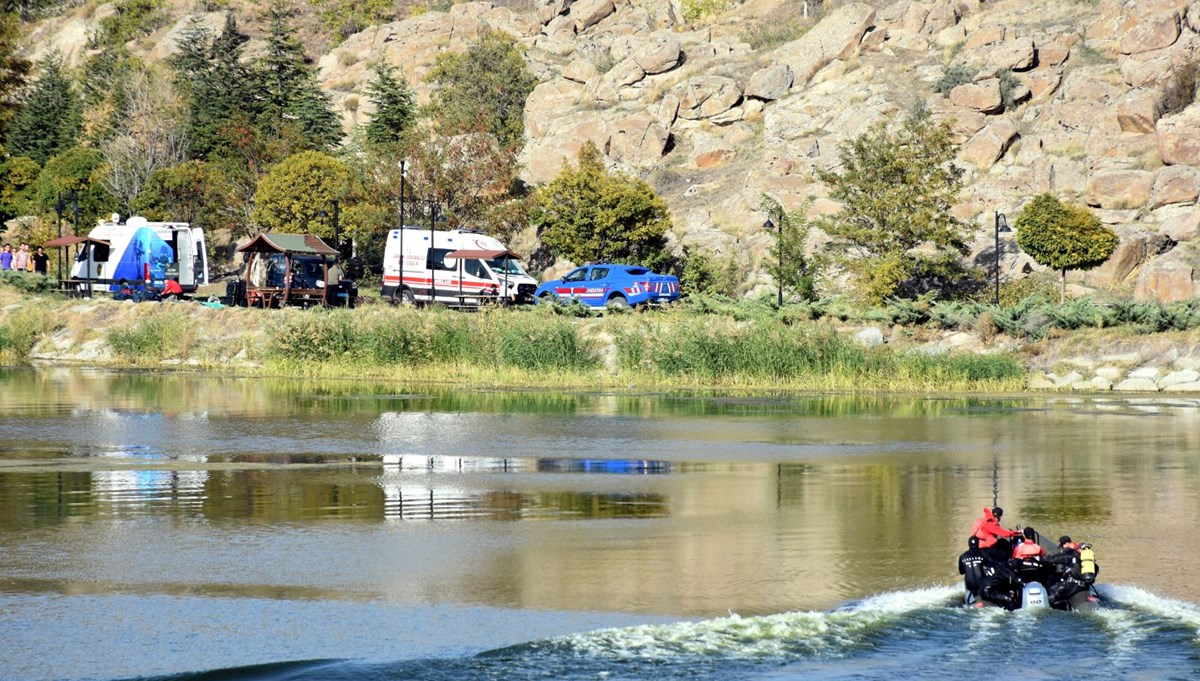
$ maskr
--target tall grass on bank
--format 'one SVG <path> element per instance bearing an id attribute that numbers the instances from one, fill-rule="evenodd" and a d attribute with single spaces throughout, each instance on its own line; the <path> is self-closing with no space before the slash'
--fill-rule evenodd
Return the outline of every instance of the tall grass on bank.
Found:
<path id="1" fill-rule="evenodd" d="M 43 335 L 53 330 L 54 326 L 52 317 L 43 305 L 26 305 L 8 314 L 0 325 L 0 363 L 16 363 L 25 361 L 36 343 Z"/>
<path id="2" fill-rule="evenodd" d="M 622 370 L 659 376 L 723 382 L 745 380 L 845 388 L 864 387 L 906 389 L 988 387 L 996 389 L 1017 387 L 1024 371 L 1017 359 L 1006 355 L 933 355 L 864 348 L 830 328 L 812 324 L 784 325 L 765 320 L 740 321 L 715 319 L 624 326 L 617 336 L 618 362 Z"/>
<path id="3" fill-rule="evenodd" d="M 770 320 L 789 325 L 811 319 L 831 318 L 847 322 L 912 327 L 918 326 L 946 330 L 975 331 L 985 338 L 1001 331 L 1016 338 L 1039 340 L 1053 330 L 1126 327 L 1137 333 L 1155 333 L 1169 331 L 1184 331 L 1200 328 L 1200 298 L 1170 303 L 1121 299 L 1105 301 L 1087 295 L 1061 303 L 1040 291 L 1020 299 L 1013 304 L 1000 306 L 973 301 L 939 301 L 928 295 L 915 299 L 893 299 L 878 307 L 862 308 L 840 298 L 790 303 L 779 309 L 771 300 L 735 300 L 718 296 L 694 296 L 685 301 L 683 309 L 693 315 L 728 317 L 739 321 Z"/>
<path id="4" fill-rule="evenodd" d="M 170 357 L 176 357 L 186 354 L 184 340 L 188 331 L 188 321 L 183 314 L 175 310 L 147 306 L 145 315 L 128 326 L 117 326 L 110 329 L 106 337 L 107 344 L 115 355 L 133 363 L 159 360 Z"/>
<path id="5" fill-rule="evenodd" d="M 530 311 L 520 312 L 486 310 L 475 314 L 395 308 L 380 308 L 373 310 L 321 310 L 299 311 L 289 315 L 267 345 L 267 358 L 278 363 L 333 362 L 373 366 L 398 365 L 412 367 L 436 364 L 467 364 L 485 367 L 505 367 L 533 371 L 589 371 L 599 366 L 597 349 L 582 337 L 577 326 L 568 319 Z"/>

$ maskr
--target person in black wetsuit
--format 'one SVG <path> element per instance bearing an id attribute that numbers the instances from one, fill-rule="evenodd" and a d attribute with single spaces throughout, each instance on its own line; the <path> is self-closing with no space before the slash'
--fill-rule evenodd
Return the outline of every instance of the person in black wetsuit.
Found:
<path id="1" fill-rule="evenodd" d="M 1063 608 L 1073 596 L 1088 589 L 1089 583 L 1081 573 L 1081 555 L 1076 544 L 1067 535 L 1059 538 L 1060 552 L 1046 558 L 1045 563 L 1056 568 L 1056 575 L 1052 584 L 1048 589 L 1048 596 L 1051 607 Z"/>
<path id="2" fill-rule="evenodd" d="M 981 597 L 985 600 L 1010 610 L 1014 610 L 1020 607 L 1021 601 L 1019 595 L 1020 583 L 1006 561 L 989 561 L 984 562 L 983 569 L 983 577 L 980 592 Z"/>
<path id="3" fill-rule="evenodd" d="M 964 578 L 964 583 L 967 591 L 978 598 L 983 580 L 983 568 L 986 561 L 985 555 L 979 548 L 979 539 L 972 535 L 968 540 L 968 550 L 961 554 L 958 561 L 958 571 Z"/>

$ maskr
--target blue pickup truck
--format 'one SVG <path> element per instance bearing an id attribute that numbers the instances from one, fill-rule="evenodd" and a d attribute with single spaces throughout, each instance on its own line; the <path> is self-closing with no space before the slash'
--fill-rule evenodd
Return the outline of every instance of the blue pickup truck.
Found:
<path id="1" fill-rule="evenodd" d="M 543 282 L 533 294 L 540 301 L 554 300 L 565 301 L 573 299 L 595 307 L 623 307 L 667 303 L 678 299 L 681 295 L 679 280 L 676 276 L 656 274 L 643 267 L 621 264 L 601 263 L 576 268 L 561 279 Z"/>

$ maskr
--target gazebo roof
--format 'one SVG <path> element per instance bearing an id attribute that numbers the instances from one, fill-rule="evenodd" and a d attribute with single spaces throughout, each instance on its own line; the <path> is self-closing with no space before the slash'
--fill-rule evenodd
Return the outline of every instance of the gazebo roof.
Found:
<path id="1" fill-rule="evenodd" d="M 328 245 L 316 235 L 307 234 L 259 233 L 251 241 L 236 249 L 239 252 L 277 253 L 312 255 L 323 255 L 338 256 L 338 251 Z"/>
<path id="2" fill-rule="evenodd" d="M 42 248 L 61 248 L 83 243 L 90 243 L 108 246 L 110 242 L 86 236 L 64 236 L 45 242 Z"/>

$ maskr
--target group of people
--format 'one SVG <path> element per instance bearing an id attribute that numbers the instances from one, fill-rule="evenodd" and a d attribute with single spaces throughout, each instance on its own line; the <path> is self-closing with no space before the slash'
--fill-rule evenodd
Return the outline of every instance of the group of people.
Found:
<path id="1" fill-rule="evenodd" d="M 35 252 L 31 253 L 29 243 L 20 243 L 18 249 L 14 251 L 11 244 L 4 244 L 0 252 L 0 270 L 30 271 L 39 274 L 46 275 L 48 271 L 49 255 L 45 253 L 43 247 L 37 247 Z"/>
<path id="2" fill-rule="evenodd" d="M 1021 606 L 1021 594 L 1024 584 L 1037 581 L 1045 586 L 1051 607 L 1065 608 L 1073 596 L 1089 589 L 1099 570 L 1089 544 L 1076 544 L 1069 536 L 1059 537 L 1057 553 L 1048 556 L 1038 542 L 1037 532 L 1029 526 L 1020 532 L 1001 526 L 1003 508 L 985 508 L 981 518 L 976 521 L 968 541 L 968 550 L 959 557 L 958 567 L 968 591 L 975 596 L 976 601 L 987 601 L 1014 611 Z"/>

